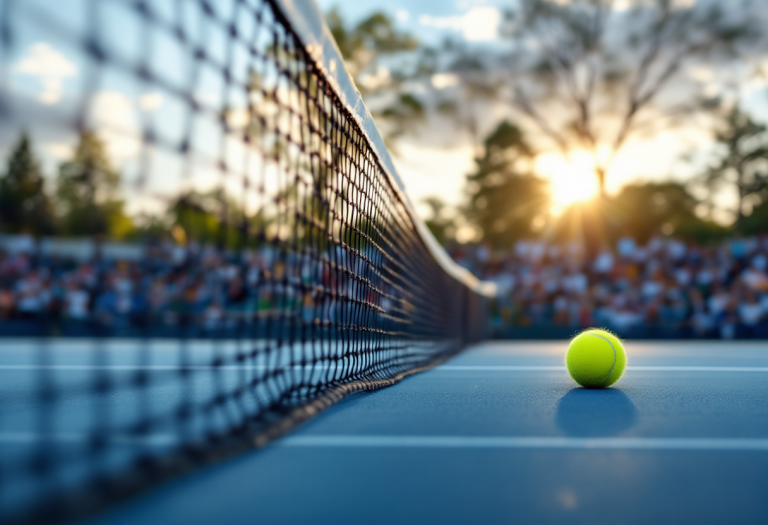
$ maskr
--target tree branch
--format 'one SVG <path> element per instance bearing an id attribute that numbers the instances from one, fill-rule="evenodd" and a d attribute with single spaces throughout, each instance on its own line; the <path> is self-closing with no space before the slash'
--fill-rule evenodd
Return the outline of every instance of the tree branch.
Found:
<path id="1" fill-rule="evenodd" d="M 515 86 L 515 92 L 512 99 L 513 106 L 517 108 L 521 113 L 533 121 L 541 131 L 553 141 L 563 153 L 567 153 L 568 145 L 564 137 L 548 124 L 546 120 L 533 106 L 528 98 L 519 86 Z"/>

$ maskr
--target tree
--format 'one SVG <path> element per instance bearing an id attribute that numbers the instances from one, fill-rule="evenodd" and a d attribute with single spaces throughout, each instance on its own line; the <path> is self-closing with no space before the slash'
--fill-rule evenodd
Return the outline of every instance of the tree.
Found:
<path id="1" fill-rule="evenodd" d="M 705 96 L 705 82 L 683 75 L 689 66 L 705 64 L 710 60 L 739 53 L 747 44 L 756 42 L 760 35 L 747 8 L 740 9 L 741 3 L 700 2 L 696 4 L 661 0 L 636 0 L 623 10 L 610 0 L 521 0 L 516 8 L 507 11 L 502 33 L 514 44 L 505 55 L 493 55 L 484 49 L 477 54 L 487 66 L 489 87 L 503 79 L 507 89 L 497 91 L 500 100 L 519 115 L 541 139 L 545 138 L 565 155 L 575 150 L 584 150 L 592 154 L 601 195 L 605 195 L 606 179 L 617 155 L 634 134 L 655 132 L 691 119 L 692 115 L 714 102 Z"/>
<path id="2" fill-rule="evenodd" d="M 737 229 L 742 228 L 747 212 L 747 205 L 756 205 L 762 202 L 762 196 L 768 186 L 768 136 L 765 125 L 757 123 L 747 114 L 741 111 L 738 107 L 734 107 L 726 116 L 721 127 L 716 133 L 716 145 L 720 155 L 714 164 L 699 179 L 707 189 L 710 197 L 725 186 L 730 186 L 735 189 L 737 197 L 735 212 L 735 225 Z"/>
<path id="3" fill-rule="evenodd" d="M 178 243 L 183 244 L 193 241 L 204 244 L 212 243 L 221 249 L 239 249 L 256 247 L 272 234 L 286 237 L 297 230 L 296 224 L 308 222 L 297 218 L 298 213 L 289 213 L 280 207 L 296 206 L 297 199 L 296 185 L 292 185 L 276 194 L 275 200 L 281 203 L 277 209 L 270 203 L 248 212 L 239 195 L 233 194 L 221 186 L 207 191 L 188 191 L 180 193 L 171 201 L 165 215 L 152 218 L 150 225 L 154 230 L 147 229 L 147 234 L 151 236 L 157 232 L 165 235 L 170 231 Z M 278 218 L 279 213 L 285 214 Z M 269 208 L 271 213 L 264 209 Z"/>
<path id="4" fill-rule="evenodd" d="M 482 143 L 483 123 L 487 122 L 490 111 L 489 103 L 496 101 L 499 97 L 504 83 L 500 81 L 493 72 L 493 68 L 484 57 L 462 43 L 446 39 L 439 52 L 431 48 L 425 48 L 422 52 L 422 63 L 430 63 L 432 73 L 436 73 L 439 62 L 447 62 L 449 74 L 445 75 L 435 75 L 431 83 L 436 101 L 435 108 L 439 114 L 449 117 L 468 134 L 473 148 L 475 152 L 482 152 Z M 441 84 L 454 87 L 451 89 L 440 89 Z M 427 68 L 423 66 L 425 73 Z"/>
<path id="5" fill-rule="evenodd" d="M 447 215 L 446 209 L 447 207 L 444 201 L 438 197 L 433 196 L 424 199 L 423 201 L 430 209 L 430 215 L 425 221 L 427 226 L 438 241 L 444 246 L 455 239 L 456 229 L 456 225 L 454 219 Z"/>
<path id="6" fill-rule="evenodd" d="M 57 192 L 58 202 L 62 209 L 62 227 L 68 235 L 101 235 L 121 237 L 129 233 L 132 228 L 131 220 L 124 212 L 124 202 L 121 198 L 120 177 L 108 158 L 106 148 L 97 134 L 91 131 L 86 131 L 81 134 L 72 159 L 60 165 Z"/>
<path id="7" fill-rule="evenodd" d="M 193 240 L 203 243 L 214 243 L 221 245 L 223 239 L 230 237 L 226 221 L 226 216 L 230 208 L 226 205 L 221 188 L 209 192 L 203 193 L 191 191 L 178 196 L 169 208 L 171 223 L 175 228 L 181 228 L 183 235 L 184 242 Z"/>
<path id="8" fill-rule="evenodd" d="M 761 194 L 761 202 L 753 207 L 751 213 L 747 216 L 743 218 L 738 231 L 747 235 L 751 235 L 764 233 L 768 233 L 768 192 L 764 191 Z"/>
<path id="9" fill-rule="evenodd" d="M 614 234 L 628 234 L 641 243 L 647 242 L 652 236 L 662 233 L 701 241 L 705 241 L 723 234 L 726 229 L 710 221 L 705 221 L 696 214 L 696 209 L 699 203 L 683 184 L 672 182 L 650 183 L 626 185 L 609 205 L 610 209 L 608 215 L 614 219 Z"/>
<path id="10" fill-rule="evenodd" d="M 334 7 L 326 15 L 326 20 L 348 69 L 355 82 L 356 86 L 365 97 L 370 111 L 379 119 L 385 139 L 395 153 L 395 139 L 405 134 L 425 118 L 425 108 L 421 99 L 408 89 L 406 82 L 422 74 L 417 67 L 410 67 L 407 61 L 398 59 L 400 55 L 417 50 L 419 46 L 418 40 L 411 34 L 397 30 L 394 21 L 383 12 L 376 12 L 352 26 L 347 25 L 338 10 Z"/>
<path id="11" fill-rule="evenodd" d="M 326 19 L 347 67 L 363 93 L 378 89 L 380 85 L 391 85 L 405 79 L 397 69 L 388 69 L 385 73 L 379 70 L 384 66 L 383 62 L 387 57 L 406 51 L 414 51 L 418 46 L 418 40 L 412 35 L 397 30 L 392 19 L 382 12 L 375 12 L 352 27 L 348 27 L 338 10 L 334 7 L 326 14 Z M 377 75 L 383 76 L 377 79 Z"/>
<path id="12" fill-rule="evenodd" d="M 494 248 L 508 248 L 515 240 L 534 235 L 545 222 L 549 200 L 548 185 L 545 181 L 531 174 L 534 152 L 526 141 L 520 128 L 504 120 L 485 140 L 483 154 L 475 159 L 475 171 L 467 176 L 468 202 L 465 209 L 467 218 L 479 230 L 482 240 L 489 242 Z"/>
<path id="13" fill-rule="evenodd" d="M 45 190 L 45 185 L 39 161 L 34 155 L 30 139 L 26 134 L 22 134 L 9 156 L 6 171 L 0 179 L 0 231 L 15 233 L 27 232 L 37 235 L 49 234 L 55 231 L 55 221 L 51 204 Z"/>

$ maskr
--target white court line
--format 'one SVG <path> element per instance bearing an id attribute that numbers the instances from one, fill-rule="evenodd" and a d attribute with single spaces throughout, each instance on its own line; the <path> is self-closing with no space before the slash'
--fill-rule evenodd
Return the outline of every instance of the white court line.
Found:
<path id="1" fill-rule="evenodd" d="M 48 370 L 77 371 L 102 370 L 107 371 L 172 370 L 179 370 L 183 368 L 187 370 L 272 370 L 276 369 L 287 370 L 326 370 L 331 368 L 330 365 L 296 365 L 275 367 L 262 365 L 189 365 L 183 367 L 179 365 L 47 365 L 0 365 L 0 371 Z M 768 367 L 737 367 L 715 366 L 628 366 L 626 370 L 633 371 L 688 372 L 747 372 L 768 373 Z M 565 371 L 565 366 L 545 366 L 529 365 L 513 366 L 499 365 L 479 366 L 443 365 L 435 368 L 436 371 L 556 371 L 560 372 Z"/>
<path id="2" fill-rule="evenodd" d="M 715 366 L 628 366 L 626 370 L 633 371 L 650 371 L 673 372 L 681 371 L 690 372 L 768 372 L 768 367 L 737 367 Z M 442 371 L 566 371 L 565 366 L 507 366 L 503 365 L 473 366 L 445 365 L 436 368 L 435 370 Z"/>
<path id="3" fill-rule="evenodd" d="M 284 370 L 321 370 L 332 368 L 327 365 L 304 366 L 300 365 L 284 366 L 246 365 L 223 365 L 219 366 L 209 365 L 131 365 L 19 365 L 0 365 L 0 371 L 5 370 L 13 371 L 36 370 L 88 371 L 93 370 L 111 371 L 170 370 L 177 371 L 182 369 L 189 370 L 273 370 L 277 369 Z M 341 368 L 340 364 L 337 368 Z"/>
<path id="4" fill-rule="evenodd" d="M 477 449 L 569 449 L 592 450 L 711 450 L 734 451 L 768 451 L 768 439 L 712 438 L 589 438 L 567 437 L 490 437 L 444 436 L 318 435 L 288 437 L 276 442 L 275 446 L 281 447 L 362 448 L 454 448 Z"/>
<path id="5" fill-rule="evenodd" d="M 4 445 L 17 444 L 38 444 L 42 443 L 75 444 L 82 444 L 87 443 L 92 436 L 86 433 L 78 433 L 74 432 L 68 433 L 43 434 L 32 432 L 0 432 L 0 444 Z M 171 434 L 155 434 L 153 435 L 142 436 L 112 435 L 106 436 L 110 444 L 141 446 L 155 446 L 164 447 L 180 443 L 178 437 Z"/>
<path id="6" fill-rule="evenodd" d="M 667 450 L 740 451 L 768 451 L 768 439 L 716 438 L 592 438 L 535 436 L 531 437 L 439 436 L 427 436 L 337 435 L 311 435 L 307 436 L 290 436 L 274 442 L 272 446 L 298 448 L 406 448 L 465 449 L 550 449 L 573 450 Z M 89 435 L 82 433 L 60 433 L 43 437 L 39 434 L 30 432 L 0 432 L 0 445 L 54 443 L 86 444 Z M 181 443 L 176 436 L 169 434 L 158 434 L 141 437 L 127 436 L 114 436 L 109 439 L 112 444 L 119 445 L 167 447 Z"/>

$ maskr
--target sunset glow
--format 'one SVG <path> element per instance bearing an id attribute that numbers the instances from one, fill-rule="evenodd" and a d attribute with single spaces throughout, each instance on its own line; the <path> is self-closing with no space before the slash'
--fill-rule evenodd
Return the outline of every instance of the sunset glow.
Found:
<path id="1" fill-rule="evenodd" d="M 551 184 L 552 203 L 555 208 L 562 208 L 573 203 L 590 199 L 596 196 L 598 192 L 598 186 L 594 171 L 594 160 L 588 152 L 581 150 L 571 152 L 567 157 L 557 153 L 545 153 L 538 156 L 535 165 L 537 173 L 547 178 Z"/>

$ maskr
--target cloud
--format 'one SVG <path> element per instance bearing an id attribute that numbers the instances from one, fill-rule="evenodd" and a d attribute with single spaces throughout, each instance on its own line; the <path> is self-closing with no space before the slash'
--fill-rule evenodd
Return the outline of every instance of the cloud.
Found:
<path id="1" fill-rule="evenodd" d="M 55 78 L 42 78 L 40 79 L 43 89 L 38 96 L 38 101 L 45 105 L 55 105 L 61 100 L 63 93 L 63 84 L 61 79 Z"/>
<path id="2" fill-rule="evenodd" d="M 162 94 L 158 93 L 144 93 L 139 99 L 139 106 L 141 110 L 147 112 L 151 112 L 157 110 L 163 103 L 163 98 Z"/>
<path id="3" fill-rule="evenodd" d="M 625 11 L 641 3 L 636 0 L 616 0 L 612 6 L 614 11 Z M 693 8 L 697 2 L 697 0 L 672 0 L 670 5 L 674 8 L 681 9 L 686 9 Z M 571 2 L 570 0 L 556 0 L 556 3 L 563 5 Z"/>
<path id="4" fill-rule="evenodd" d="M 702 91 L 703 96 L 709 98 L 713 98 L 721 94 L 723 86 L 721 84 L 710 82 L 705 85 Z"/>
<path id="5" fill-rule="evenodd" d="M 703 82 L 709 82 L 714 78 L 715 74 L 714 70 L 710 67 L 701 65 L 695 65 L 688 68 L 688 75 L 692 78 L 698 81 Z"/>
<path id="6" fill-rule="evenodd" d="M 481 7 L 472 9 L 465 14 L 463 18 L 463 31 L 465 40 L 474 41 L 492 40 L 496 38 L 498 34 L 498 28 L 502 18 L 500 11 L 493 7 Z"/>
<path id="7" fill-rule="evenodd" d="M 45 151 L 49 154 L 55 159 L 59 160 L 63 160 L 71 158 L 73 153 L 73 148 L 71 145 L 57 142 L 53 142 L 44 144 Z"/>
<path id="8" fill-rule="evenodd" d="M 114 157 L 120 159 L 130 158 L 136 156 L 140 148 L 141 143 L 139 127 L 137 123 L 135 109 L 126 95 L 116 91 L 101 91 L 94 96 L 91 106 L 91 115 L 97 130 L 106 143 L 110 153 Z"/>
<path id="9" fill-rule="evenodd" d="M 440 29 L 447 29 L 460 30 L 461 26 L 462 16 L 433 17 L 425 14 L 419 17 L 419 24 L 428 27 L 434 27 Z"/>
<path id="10" fill-rule="evenodd" d="M 448 73 L 439 73 L 431 76 L 431 82 L 432 86 L 436 89 L 443 89 L 457 85 L 459 82 L 459 78 L 456 74 Z"/>
<path id="11" fill-rule="evenodd" d="M 55 105 L 61 100 L 63 93 L 63 80 L 76 74 L 76 66 L 64 57 L 64 55 L 54 49 L 48 44 L 44 42 L 37 42 L 30 47 L 25 56 L 21 58 L 14 68 L 17 73 L 39 78 L 42 88 L 37 100 L 44 105 Z"/>
<path id="12" fill-rule="evenodd" d="M 389 69 L 381 65 L 374 73 L 360 75 L 359 82 L 364 87 L 373 90 L 385 86 L 391 82 L 391 75 Z"/>
<path id="13" fill-rule="evenodd" d="M 461 32 L 465 40 L 472 41 L 487 41 L 496 39 L 498 34 L 498 29 L 502 19 L 501 13 L 497 8 L 487 6 L 485 7 L 476 7 L 471 9 L 462 15 L 439 17 L 433 17 L 429 15 L 422 15 L 419 19 L 419 23 L 424 26 L 442 29 L 448 29 Z"/>
<path id="14" fill-rule="evenodd" d="M 28 51 L 27 55 L 18 62 L 15 69 L 20 73 L 44 77 L 57 77 L 61 78 L 75 75 L 75 66 L 70 62 L 60 53 L 44 42 L 33 44 Z"/>
<path id="15" fill-rule="evenodd" d="M 410 16 L 409 12 L 405 9 L 398 9 L 395 14 L 396 19 L 401 22 L 406 22 L 409 20 Z"/>
<path id="16" fill-rule="evenodd" d="M 218 110 L 221 105 L 221 99 L 219 94 L 215 92 L 211 91 L 199 91 L 192 94 L 193 97 L 198 104 L 209 109 Z"/>

